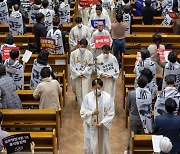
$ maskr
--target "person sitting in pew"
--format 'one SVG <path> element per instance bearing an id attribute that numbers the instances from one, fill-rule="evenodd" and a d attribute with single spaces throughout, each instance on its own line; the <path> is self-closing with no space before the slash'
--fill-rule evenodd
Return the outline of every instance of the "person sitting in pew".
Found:
<path id="1" fill-rule="evenodd" d="M 19 62 L 20 56 L 20 51 L 18 50 L 11 50 L 10 53 L 10 58 L 5 60 L 4 64 L 6 68 L 7 74 L 8 75 L 13 78 L 13 79 L 15 83 L 17 91 L 19 88 L 20 90 L 24 89 L 24 69 L 25 63 L 23 63 L 23 65 Z"/>
<path id="2" fill-rule="evenodd" d="M 147 68 L 151 70 L 153 74 L 153 80 L 156 84 L 156 67 L 154 61 L 151 60 L 150 56 L 150 52 L 146 49 L 142 48 L 141 51 L 141 60 L 139 60 L 135 66 L 134 71 L 134 72 L 136 75 L 135 86 L 136 84 L 136 82 L 141 73 L 141 71 L 145 68 Z"/>
<path id="3" fill-rule="evenodd" d="M 174 113 L 175 114 L 177 115 L 178 113 L 179 104 L 180 100 L 180 93 L 175 87 L 175 80 L 176 80 L 174 75 L 172 74 L 165 76 L 166 88 L 165 87 L 159 95 L 158 95 L 154 108 L 154 118 L 159 115 L 161 115 L 165 113 L 165 103 L 164 105 L 165 100 L 169 98 L 173 98 L 176 102 L 177 103 L 177 107 Z"/>
<path id="4" fill-rule="evenodd" d="M 22 104 L 20 99 L 17 93 L 16 92 L 16 86 L 13 79 L 10 76 L 6 75 L 6 67 L 2 64 L 0 64 L 0 99 L 1 97 L 0 103 L 3 109 L 18 109 L 22 108 Z"/>
<path id="5" fill-rule="evenodd" d="M 61 110 L 59 98 L 61 93 L 62 93 L 62 87 L 61 89 L 60 84 L 57 80 L 53 80 L 51 77 L 51 71 L 49 67 L 44 67 L 43 69 L 42 67 L 40 74 L 43 82 L 39 83 L 34 92 L 33 97 L 36 99 L 40 98 L 39 110 L 40 109 L 54 109 L 58 111 L 60 111 Z"/>
<path id="6" fill-rule="evenodd" d="M 138 83 L 138 87 L 136 89 L 129 91 L 126 104 L 127 105 L 127 109 L 129 109 L 130 113 L 130 130 L 134 132 L 136 134 L 151 133 L 152 131 L 152 103 L 151 92 L 146 88 L 148 81 L 146 77 L 142 75 L 138 78 L 137 85 Z"/>
<path id="7" fill-rule="evenodd" d="M 154 19 L 155 11 L 153 7 L 151 5 L 151 0 L 145 0 L 145 5 L 147 5 L 143 7 L 142 10 L 142 14 L 143 18 L 142 19 L 142 23 L 145 25 L 152 25 L 154 23 Z"/>
<path id="8" fill-rule="evenodd" d="M 41 69 L 45 67 L 49 67 L 50 69 L 51 70 L 52 70 L 51 66 L 48 64 L 48 60 L 49 52 L 50 51 L 42 50 L 39 54 L 37 58 L 34 60 L 34 64 L 33 64 L 31 76 L 30 83 L 30 89 L 33 90 L 37 87 L 37 86 L 42 80 L 40 75 Z M 51 74 L 53 77 L 53 78 L 55 77 L 53 73 Z"/>
<path id="9" fill-rule="evenodd" d="M 170 150 L 170 154 L 178 154 L 180 151 L 180 116 L 176 115 L 173 114 L 177 107 L 176 101 L 174 99 L 170 98 L 168 98 L 165 102 L 165 108 L 167 112 L 167 113 L 156 117 L 154 122 L 153 125 L 153 133 L 156 133 L 156 135 L 162 135 L 168 137 L 171 141 L 173 146 L 171 152 Z"/>
<path id="10" fill-rule="evenodd" d="M 2 63 L 2 51 L 3 47 L 16 47 L 16 45 L 15 45 L 13 36 L 10 34 L 8 34 L 5 39 L 4 42 L 4 43 L 5 44 L 1 45 L 0 52 L 0 63 Z"/>
<path id="11" fill-rule="evenodd" d="M 155 100 L 157 96 L 157 90 L 158 92 L 157 84 L 152 80 L 153 78 L 153 74 L 151 70 L 147 68 L 145 68 L 141 71 L 141 75 L 143 75 L 148 79 L 148 83 L 146 87 L 147 88 L 148 88 L 151 93 L 153 101 L 154 100 Z"/>

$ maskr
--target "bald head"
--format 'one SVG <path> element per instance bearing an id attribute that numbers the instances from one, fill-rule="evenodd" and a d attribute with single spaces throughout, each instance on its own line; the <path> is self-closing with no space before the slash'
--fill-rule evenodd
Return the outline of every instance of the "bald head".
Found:
<path id="1" fill-rule="evenodd" d="M 104 23 L 101 21 L 99 22 L 98 23 L 98 30 L 101 32 L 102 31 L 104 27 Z"/>

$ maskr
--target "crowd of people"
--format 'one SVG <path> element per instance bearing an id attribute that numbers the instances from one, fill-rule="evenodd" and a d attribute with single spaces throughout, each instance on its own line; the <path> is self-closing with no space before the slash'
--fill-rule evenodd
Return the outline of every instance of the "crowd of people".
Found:
<path id="1" fill-rule="evenodd" d="M 71 29 L 69 34 L 70 60 L 70 76 L 73 90 L 80 108 L 80 115 L 84 122 L 84 148 L 86 154 L 97 154 L 99 149 L 102 154 L 106 153 L 110 154 L 109 141 L 109 134 L 115 112 L 114 104 L 116 89 L 116 82 L 121 72 L 122 59 L 122 55 L 126 50 L 126 34 L 132 34 L 133 14 L 133 9 L 129 0 L 118 1 L 115 6 L 114 0 L 100 0 L 95 4 L 91 4 L 87 7 L 78 4 L 77 16 L 75 20 L 75 26 Z M 162 42 L 162 36 L 159 34 L 153 34 L 153 44 L 150 44 L 147 49 L 143 47 L 140 51 L 140 58 L 136 63 L 134 69 L 136 76 L 133 90 L 129 91 L 126 104 L 130 112 L 130 130 L 137 134 L 145 134 L 154 133 L 168 137 L 163 140 L 171 144 L 170 148 L 171 154 L 175 154 L 180 152 L 180 117 L 178 116 L 180 111 L 180 67 L 176 51 L 169 52 L 168 57 L 166 61 L 162 61 L 158 51 L 166 49 Z M 50 109 L 61 110 L 59 96 L 62 90 L 51 67 L 48 63 L 48 57 L 51 52 L 42 49 L 40 43 L 40 37 L 54 38 L 56 47 L 55 54 L 63 54 L 67 52 L 64 40 L 66 32 L 60 30 L 62 26 L 70 23 L 70 5 L 71 1 L 66 1 L 36 0 L 28 6 L 20 2 L 0 0 L 0 10 L 4 10 L 4 15 L 0 17 L 0 24 L 9 24 L 9 32 L 0 50 L 2 56 L 3 47 L 16 47 L 16 42 L 11 34 L 23 35 L 26 31 L 25 20 L 28 18 L 30 24 L 34 24 L 33 30 L 35 41 L 35 48 L 34 53 L 38 53 L 37 57 L 34 61 L 31 74 L 29 89 L 34 90 L 33 98 L 40 99 L 39 109 Z M 26 66 L 25 62 L 21 63 L 20 56 L 20 51 L 14 49 L 10 51 L 10 57 L 4 61 L 1 56 L 0 72 L 0 108 L 5 109 L 21 109 L 22 105 L 21 101 L 15 90 L 24 90 L 24 71 Z M 161 8 L 161 15 L 165 17 L 161 25 L 173 25 L 175 34 L 179 34 L 180 27 L 179 20 L 180 2 L 176 0 L 170 1 L 164 0 L 160 4 L 159 1 L 144 0 L 146 1 L 137 0 L 135 3 L 136 10 L 134 15 L 142 16 L 142 24 L 146 25 L 150 25 L 154 23 L 154 16 L 159 14 L 158 10 Z M 9 134 L 2 131 L 3 137 L 0 133 L 0 152 L 2 149 L 1 139 Z M 170 17 L 169 12 L 175 13 L 178 19 Z M 162 75 L 162 79 L 160 82 L 156 78 L 156 74 Z M 4 116 L 0 112 L 0 122 L 1 124 Z M 102 144 L 98 147 L 98 134 Z M 92 92 L 89 88 L 92 80 Z M 163 90 L 161 91 L 158 95 L 158 90 Z M 154 111 L 154 116 L 151 112 Z"/>

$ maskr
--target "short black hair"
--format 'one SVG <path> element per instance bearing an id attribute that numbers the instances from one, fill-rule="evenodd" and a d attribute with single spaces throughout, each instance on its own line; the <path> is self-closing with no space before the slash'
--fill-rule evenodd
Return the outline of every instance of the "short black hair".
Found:
<path id="1" fill-rule="evenodd" d="M 18 11 L 20 8 L 21 7 L 17 4 L 16 4 L 13 6 L 15 11 Z"/>
<path id="2" fill-rule="evenodd" d="M 96 5 L 96 10 L 98 10 L 102 11 L 102 6 L 100 5 Z"/>
<path id="3" fill-rule="evenodd" d="M 103 85 L 103 81 L 99 78 L 95 79 L 92 81 L 92 87 L 93 87 L 97 84 L 101 86 L 102 87 Z"/>
<path id="4" fill-rule="evenodd" d="M 40 74 L 42 78 L 43 80 L 43 78 L 50 77 L 51 73 L 50 68 L 48 67 L 44 67 L 43 69 L 42 67 Z"/>
<path id="5" fill-rule="evenodd" d="M 76 23 L 81 23 L 82 22 L 82 18 L 81 17 L 77 17 L 75 20 Z"/>
<path id="6" fill-rule="evenodd" d="M 123 14 L 120 12 L 116 14 L 116 18 L 117 22 L 122 22 L 123 20 Z"/>
<path id="7" fill-rule="evenodd" d="M 102 46 L 102 50 L 105 51 L 110 51 L 111 49 L 112 48 L 108 45 L 106 44 Z"/>
<path id="8" fill-rule="evenodd" d="M 149 84 L 151 82 L 153 78 L 153 74 L 151 70 L 147 68 L 145 68 L 141 71 L 141 75 L 145 76 L 147 79 Z"/>
<path id="9" fill-rule="evenodd" d="M 6 44 L 13 45 L 14 43 L 14 39 L 12 35 L 10 34 L 8 34 L 5 39 L 4 42 Z"/>
<path id="10" fill-rule="evenodd" d="M 37 62 L 40 64 L 45 65 L 47 65 L 48 61 L 49 51 L 46 50 L 42 50 L 39 54 L 37 58 Z"/>
<path id="11" fill-rule="evenodd" d="M 81 39 L 80 41 L 80 45 L 84 45 L 86 48 L 88 44 L 88 41 L 85 39 Z"/>
<path id="12" fill-rule="evenodd" d="M 129 5 L 125 5 L 123 10 L 125 14 L 127 14 L 131 12 L 131 9 Z"/>
<path id="13" fill-rule="evenodd" d="M 148 81 L 148 80 L 144 75 L 140 75 L 137 81 L 138 86 L 141 88 L 143 88 L 147 85 Z"/>
<path id="14" fill-rule="evenodd" d="M 171 84 L 175 84 L 176 78 L 177 77 L 173 74 L 168 74 L 170 75 L 165 76 L 165 81 L 168 85 Z"/>
<path id="15" fill-rule="evenodd" d="M 159 45 L 162 41 L 162 36 L 159 34 L 154 34 L 153 37 L 153 41 L 156 45 L 157 42 L 159 42 Z"/>
<path id="16" fill-rule="evenodd" d="M 0 110 L 0 124 L 3 120 L 3 114 Z"/>
<path id="17" fill-rule="evenodd" d="M 42 13 L 37 13 L 36 16 L 36 20 L 39 24 L 44 17 L 44 14 Z"/>
<path id="18" fill-rule="evenodd" d="M 1 64 L 0 65 L 0 77 L 4 75 L 6 75 L 6 69 L 5 65 Z"/>
<path id="19" fill-rule="evenodd" d="M 130 0 L 123 0 L 126 5 L 129 1 Z"/>
<path id="20" fill-rule="evenodd" d="M 42 3 L 43 8 L 44 8 L 48 7 L 49 3 L 48 0 L 43 0 Z"/>
<path id="21" fill-rule="evenodd" d="M 147 6 L 151 6 L 151 0 L 145 0 L 145 5 Z"/>
<path id="22" fill-rule="evenodd" d="M 145 60 L 145 59 L 150 57 L 150 53 L 149 50 L 148 50 L 144 48 L 143 48 L 140 50 L 141 54 L 141 59 L 144 60 Z"/>
<path id="23" fill-rule="evenodd" d="M 11 50 L 10 53 L 10 57 L 13 61 L 14 60 L 19 57 L 19 53 L 20 55 L 19 50 Z"/>
<path id="24" fill-rule="evenodd" d="M 176 101 L 172 98 L 167 98 L 165 101 L 165 108 L 168 113 L 172 113 L 176 110 L 177 106 L 177 105 Z"/>
<path id="25" fill-rule="evenodd" d="M 168 60 L 172 63 L 175 63 L 177 60 L 178 59 L 177 54 L 175 51 L 171 51 L 173 52 L 170 52 L 168 56 Z"/>

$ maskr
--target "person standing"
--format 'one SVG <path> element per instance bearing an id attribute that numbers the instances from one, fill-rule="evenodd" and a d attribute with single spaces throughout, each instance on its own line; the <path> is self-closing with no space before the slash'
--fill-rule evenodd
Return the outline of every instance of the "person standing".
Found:
<path id="1" fill-rule="evenodd" d="M 82 39 L 80 42 L 80 48 L 73 51 L 70 56 L 70 68 L 72 81 L 72 85 L 76 86 L 74 88 L 78 103 L 79 103 L 80 106 L 84 97 L 89 91 L 89 84 L 92 71 L 92 68 L 88 65 L 93 63 L 93 60 L 92 53 L 88 50 L 86 48 L 88 44 L 87 40 L 86 39 Z"/>
<path id="2" fill-rule="evenodd" d="M 111 33 L 113 41 L 113 49 L 114 55 L 117 59 L 119 64 L 119 68 L 121 68 L 121 61 L 122 53 L 125 53 L 126 48 L 125 41 L 125 36 L 127 25 L 127 23 L 123 21 L 123 15 L 122 13 L 118 13 L 116 16 L 116 20 L 113 24 L 112 22 L 111 31 Z M 120 59 L 119 57 L 120 55 Z"/>
<path id="3" fill-rule="evenodd" d="M 17 93 L 16 92 L 16 86 L 13 80 L 13 78 L 10 78 L 12 77 L 6 75 L 6 69 L 4 65 L 2 64 L 0 64 L 0 96 L 1 100 L 0 104 L 1 104 L 3 109 L 21 109 L 22 107 L 21 101 Z"/>
<path id="4" fill-rule="evenodd" d="M 33 30 L 34 28 L 34 32 L 35 46 L 35 51 L 33 51 L 39 53 L 41 52 L 40 43 L 40 37 L 46 37 L 47 31 L 45 25 L 44 27 L 44 22 L 45 18 L 44 14 L 40 13 L 39 12 L 36 16 L 36 21 L 37 23 L 35 24 Z"/>
<path id="5" fill-rule="evenodd" d="M 111 95 L 111 96 L 114 100 L 115 95 L 116 81 L 118 79 L 119 73 L 119 66 L 116 57 L 110 53 L 110 46 L 108 45 L 104 45 L 102 48 L 103 53 L 97 57 L 97 63 L 102 63 L 102 65 L 98 65 L 98 69 L 97 72 L 100 77 L 103 81 L 103 90 Z"/>
<path id="6" fill-rule="evenodd" d="M 60 98 L 60 94 L 62 93 L 62 87 L 61 89 L 60 84 L 57 80 L 53 80 L 51 77 L 51 69 L 50 71 L 49 67 L 43 67 L 40 73 L 42 80 L 42 82 L 38 84 L 38 85 L 35 90 L 33 94 L 33 97 L 36 99 L 40 98 L 39 110 L 40 109 L 56 109 L 54 110 L 59 111 L 61 110 L 59 98 Z"/>
<path id="7" fill-rule="evenodd" d="M 167 112 L 167 113 L 156 117 L 154 122 L 153 125 L 153 133 L 155 133 L 157 135 L 162 135 L 168 137 L 171 141 L 173 146 L 170 152 L 170 153 L 175 154 L 179 153 L 180 151 L 180 116 L 172 114 L 176 110 L 177 106 L 176 102 L 172 98 L 168 98 L 165 102 L 165 108 Z"/>
<path id="8" fill-rule="evenodd" d="M 93 91 L 92 91 L 86 95 L 81 106 L 80 115 L 84 122 L 83 127 L 84 125 L 84 146 L 85 154 L 97 154 L 99 148 L 101 154 L 110 154 L 109 140 L 110 130 L 115 113 L 114 105 L 114 101 L 113 100 L 109 94 L 102 90 L 103 85 L 103 81 L 102 80 L 98 78 L 99 79 L 94 79 L 92 82 Z M 96 96 L 97 98 L 98 109 L 96 106 Z M 98 132 L 100 133 L 99 136 L 99 144 L 98 141 Z M 98 124 L 97 121 L 97 115 L 98 117 Z M 97 94 L 96 91 L 96 87 L 97 89 Z M 100 147 L 97 146 L 99 145 Z"/>

